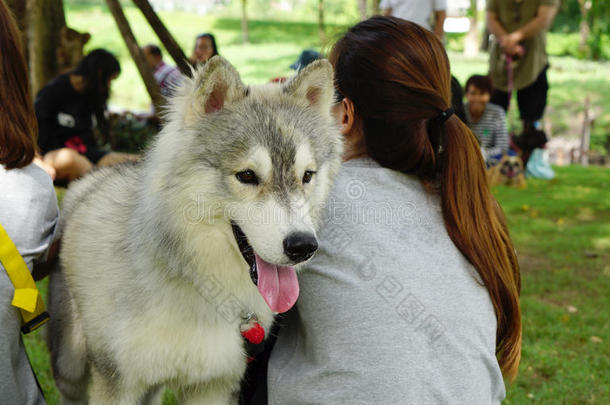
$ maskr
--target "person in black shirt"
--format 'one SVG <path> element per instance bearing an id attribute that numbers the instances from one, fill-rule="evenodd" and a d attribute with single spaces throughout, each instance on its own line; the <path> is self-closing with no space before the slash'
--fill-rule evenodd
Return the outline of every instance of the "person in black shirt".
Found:
<path id="1" fill-rule="evenodd" d="M 103 132 L 108 132 L 107 123 L 104 115 L 112 81 L 121 73 L 120 64 L 112 54 L 102 49 L 96 49 L 88 54 L 80 63 L 74 71 L 57 77 L 40 90 L 35 99 L 35 109 L 39 128 L 38 141 L 40 149 L 43 154 L 43 161 L 54 168 L 56 173 L 55 179 L 70 181 L 82 176 L 89 171 L 104 158 L 105 161 L 126 160 L 129 155 L 121 154 L 124 159 L 117 159 L 116 154 L 103 151 L 98 147 L 93 134 L 93 128 L 97 126 Z"/>

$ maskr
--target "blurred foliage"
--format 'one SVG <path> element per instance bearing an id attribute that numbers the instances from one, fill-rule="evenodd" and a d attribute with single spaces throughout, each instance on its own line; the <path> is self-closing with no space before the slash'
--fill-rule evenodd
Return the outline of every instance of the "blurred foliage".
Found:
<path id="1" fill-rule="evenodd" d="M 547 53 L 552 56 L 571 56 L 580 59 L 591 59 L 605 61 L 610 60 L 610 34 L 591 34 L 587 49 L 583 50 L 579 48 L 580 35 L 578 32 L 572 33 L 549 32 L 547 35 Z M 459 52 L 463 52 L 465 38 L 466 34 L 456 33 L 446 33 L 446 46 L 448 50 Z M 593 35 L 600 35 L 594 39 L 591 39 Z"/>
<path id="2" fill-rule="evenodd" d="M 192 46 L 195 35 L 203 31 L 209 31 L 215 34 L 221 54 L 236 66 L 244 82 L 250 84 L 264 83 L 275 77 L 292 75 L 293 71 L 289 67 L 303 49 L 308 48 L 327 51 L 338 34 L 346 29 L 346 25 L 328 23 L 327 28 L 328 44 L 319 44 L 316 22 L 292 22 L 272 20 L 250 20 L 250 44 L 242 44 L 240 32 L 240 20 L 236 18 L 219 18 L 209 15 L 202 16 L 195 13 L 163 11 L 159 14 L 182 48 L 188 53 Z M 610 110 L 605 106 L 610 106 L 610 63 L 587 61 L 564 56 L 551 56 L 549 107 L 547 111 L 553 125 L 553 136 L 579 137 L 584 99 L 588 94 L 598 115 L 592 133 L 591 148 L 606 155 L 605 140 L 610 131 Z M 66 18 L 70 27 L 91 33 L 92 38 L 86 46 L 86 51 L 101 47 L 112 51 L 121 61 L 122 73 L 112 85 L 110 106 L 133 110 L 149 110 L 150 101 L 139 75 L 103 1 L 96 6 L 78 8 L 66 7 Z M 452 73 L 463 83 L 471 74 L 488 72 L 487 55 L 483 53 L 476 58 L 464 58 L 461 53 L 463 46 L 463 35 L 447 34 Z M 552 55 L 573 55 L 570 50 L 577 49 L 578 33 L 566 34 L 550 32 L 548 36 L 548 49 Z M 140 43 L 158 43 L 158 39 L 138 10 L 129 6 L 125 11 Z M 519 123 L 517 109 L 511 109 L 515 112 L 508 121 Z M 172 63 L 171 58 L 167 57 L 168 63 Z"/>
<path id="3" fill-rule="evenodd" d="M 560 56 L 570 55 L 581 59 L 610 60 L 610 0 L 589 0 L 591 7 L 588 13 L 587 20 L 590 31 L 587 46 L 583 49 L 579 49 L 579 27 L 581 20 L 581 13 L 579 0 L 562 0 L 559 11 L 551 28 L 551 33 L 557 35 L 549 35 L 549 54 Z M 317 23 L 318 0 L 293 0 L 289 3 L 270 0 L 248 0 L 248 15 L 250 20 L 298 21 L 303 22 Z M 359 20 L 359 14 L 356 0 L 325 0 L 325 24 L 351 25 Z M 205 16 L 228 17 L 241 17 L 241 2 L 236 0 L 217 0 L 212 8 L 207 12 Z M 94 6 L 105 8 L 105 0 L 63 0 L 66 7 L 73 10 L 88 8 Z M 448 34 L 448 48 L 460 52 L 463 48 L 463 34 Z M 131 1 L 121 0 L 126 8 L 131 8 Z M 485 14 L 481 10 L 481 17 Z"/>
<path id="4" fill-rule="evenodd" d="M 578 0 L 562 0 L 561 5 L 551 28 L 551 32 L 571 33 L 579 31 L 579 26 L 581 19 L 581 15 L 580 6 Z"/>
<path id="5" fill-rule="evenodd" d="M 124 113 L 122 114 L 111 114 L 109 121 L 111 134 L 110 138 L 110 147 L 113 151 L 131 153 L 138 153 L 143 151 L 158 132 L 158 123 L 156 119 L 152 117 L 147 119 L 137 117 L 130 113 Z"/>
<path id="6" fill-rule="evenodd" d="M 577 36 L 576 42 L 570 45 L 569 54 L 581 58 L 590 58 L 596 60 L 610 60 L 610 1 L 606 0 L 585 0 L 591 5 L 587 15 L 587 23 L 590 30 L 586 49 L 579 49 L 579 37 Z M 582 15 L 579 0 L 563 0 L 561 6 L 552 26 L 551 31 L 557 33 L 579 33 L 579 29 L 582 18 Z"/>

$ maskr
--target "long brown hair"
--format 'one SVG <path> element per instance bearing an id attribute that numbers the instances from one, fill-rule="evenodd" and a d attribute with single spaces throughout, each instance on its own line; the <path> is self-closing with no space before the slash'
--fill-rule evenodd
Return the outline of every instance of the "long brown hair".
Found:
<path id="1" fill-rule="evenodd" d="M 4 165 L 6 169 L 21 168 L 31 163 L 37 150 L 36 140 L 37 136 L 37 122 L 30 93 L 25 59 L 22 52 L 21 36 L 13 17 L 3 0 L 0 0 L 0 77 L 2 81 L 0 85 L 0 164 Z"/>
<path id="2" fill-rule="evenodd" d="M 451 96 L 449 61 L 442 44 L 433 33 L 413 23 L 395 17 L 373 17 L 354 26 L 336 43 L 329 58 L 334 67 L 337 91 L 354 102 L 357 117 L 362 123 L 368 155 L 382 166 L 417 176 L 429 187 L 439 181 L 444 221 L 449 235 L 456 246 L 477 270 L 490 295 L 497 318 L 496 352 L 501 369 L 506 376 L 512 378 L 516 375 L 521 353 L 521 318 L 519 305 L 520 275 L 517 259 L 501 208 L 490 192 L 483 161 L 476 138 L 466 125 L 454 114 L 445 121 L 440 118 L 443 111 L 449 109 Z"/>

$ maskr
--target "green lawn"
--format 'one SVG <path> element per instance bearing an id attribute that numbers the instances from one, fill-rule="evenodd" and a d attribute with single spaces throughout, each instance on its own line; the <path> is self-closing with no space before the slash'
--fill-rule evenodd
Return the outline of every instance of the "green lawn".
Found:
<path id="1" fill-rule="evenodd" d="M 610 177 L 608 169 L 573 167 L 556 168 L 557 178 L 551 181 L 529 180 L 527 189 L 521 190 L 503 187 L 496 188 L 495 193 L 504 208 L 522 267 L 523 355 L 519 376 L 513 385 L 509 386 L 507 403 L 520 404 L 532 402 L 550 404 L 601 404 L 610 401 L 610 305 Z"/>
<path id="2" fill-rule="evenodd" d="M 194 36 L 202 32 L 215 33 L 220 53 L 235 65 L 246 83 L 251 84 L 263 83 L 274 77 L 289 75 L 291 71 L 289 66 L 304 48 L 328 50 L 335 38 L 346 29 L 345 25 L 327 24 L 327 42 L 321 46 L 318 39 L 318 28 L 316 23 L 307 22 L 251 21 L 249 25 L 251 42 L 248 46 L 241 43 L 240 20 L 235 18 L 220 18 L 181 12 L 161 12 L 160 16 L 188 56 L 192 48 Z M 570 57 L 552 57 L 549 73 L 550 89 L 547 112 L 553 124 L 553 136 L 579 137 L 585 96 L 589 95 L 597 116 L 592 135 L 592 148 L 606 153 L 603 145 L 610 132 L 610 62 L 597 62 L 583 61 Z M 93 36 L 85 49 L 89 50 L 99 47 L 106 48 L 117 55 L 122 64 L 122 74 L 113 85 L 111 105 L 132 109 L 149 109 L 149 99 L 138 73 L 111 17 L 104 7 L 68 7 L 66 12 L 67 24 L 78 30 L 90 32 Z M 466 59 L 459 53 L 449 51 L 452 72 L 463 84 L 470 75 L 487 73 L 487 55 L 483 54 L 473 59 Z M 159 43 L 157 38 L 139 11 L 133 8 L 126 8 L 126 14 L 140 44 Z M 509 117 L 510 123 L 519 126 L 517 109 L 513 108 Z M 549 48 L 554 49 L 559 34 L 553 34 L 549 38 Z M 172 62 L 170 57 L 166 56 L 167 61 Z"/>
<path id="3" fill-rule="evenodd" d="M 607 169 L 571 166 L 556 168 L 557 178 L 550 181 L 528 179 L 527 189 L 496 187 L 494 192 L 504 208 L 522 267 L 523 354 L 519 375 L 515 382 L 507 385 L 507 404 L 539 403 L 544 404 L 606 404 L 610 398 L 610 307 L 607 302 L 610 295 L 610 177 Z M 25 339 L 30 357 L 51 405 L 59 403 L 49 367 L 49 361 L 43 339 L 44 331 L 38 331 Z M 173 403 L 168 394 L 165 405 Z"/>

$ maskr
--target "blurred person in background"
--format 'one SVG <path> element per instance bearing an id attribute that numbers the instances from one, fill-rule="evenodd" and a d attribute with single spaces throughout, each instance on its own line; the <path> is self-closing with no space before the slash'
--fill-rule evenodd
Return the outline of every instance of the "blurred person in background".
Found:
<path id="1" fill-rule="evenodd" d="M 542 147 L 548 139 L 542 128 L 541 120 L 546 106 L 549 86 L 546 73 L 549 66 L 546 50 L 546 33 L 554 18 L 559 6 L 559 0 L 487 0 L 486 8 L 487 26 L 493 37 L 490 45 L 489 60 L 489 74 L 493 81 L 495 88 L 490 101 L 507 111 L 513 91 L 517 91 L 517 100 L 522 124 L 522 134 L 514 139 L 515 143 L 523 152 L 522 157 L 525 164 L 532 149 Z"/>
<path id="2" fill-rule="evenodd" d="M 98 145 L 94 136 L 94 128 L 107 135 L 110 131 L 106 117 L 107 105 L 112 81 L 117 78 L 121 71 L 119 62 L 112 54 L 101 48 L 92 51 L 82 60 L 74 71 L 58 76 L 42 88 L 38 93 L 35 100 L 35 109 L 38 122 L 38 143 L 45 163 L 53 167 L 56 173 L 55 180 L 71 181 L 84 175 L 96 165 L 101 166 L 118 163 L 128 160 L 135 160 L 139 156 L 102 150 Z"/>
<path id="3" fill-rule="evenodd" d="M 198 64 L 202 64 L 207 62 L 210 58 L 219 54 L 215 38 L 213 34 L 209 33 L 203 33 L 196 36 L 195 43 L 191 57 L 189 59 L 190 63 L 194 66 Z"/>
<path id="4" fill-rule="evenodd" d="M 162 97 L 168 97 L 172 95 L 173 91 L 182 81 L 182 75 L 180 71 L 177 67 L 166 64 L 163 60 L 162 50 L 157 46 L 153 44 L 149 44 L 141 48 L 147 61 L 153 72 L 154 77 L 159 86 Z"/>
<path id="5" fill-rule="evenodd" d="M 509 147 L 509 136 L 508 132 L 505 112 L 503 108 L 490 102 L 490 99 L 493 92 L 493 84 L 490 76 L 474 75 L 467 80 L 465 88 L 466 99 L 465 110 L 467 123 L 470 128 L 477 137 L 480 143 L 482 152 L 486 162 L 490 167 L 499 161 L 504 154 L 508 153 Z"/>
<path id="6" fill-rule="evenodd" d="M 320 59 L 322 57 L 319 52 L 311 49 L 304 49 L 301 53 L 295 62 L 290 65 L 291 69 L 297 72 L 301 69 L 305 67 L 316 60 Z M 289 78 L 285 76 L 280 76 L 282 77 L 277 77 L 270 80 L 271 82 L 276 83 L 283 83 Z"/>
<path id="7" fill-rule="evenodd" d="M 379 7 L 383 15 L 388 16 L 390 15 L 414 22 L 429 30 L 433 31 L 441 41 L 444 39 L 444 31 L 443 27 L 446 16 L 447 0 L 381 0 Z"/>

